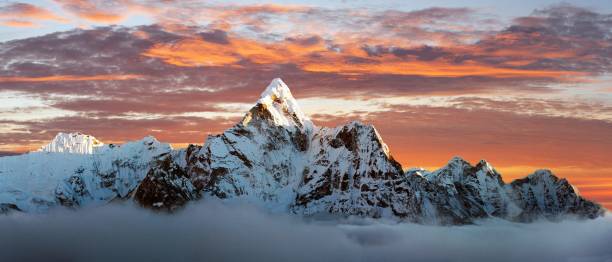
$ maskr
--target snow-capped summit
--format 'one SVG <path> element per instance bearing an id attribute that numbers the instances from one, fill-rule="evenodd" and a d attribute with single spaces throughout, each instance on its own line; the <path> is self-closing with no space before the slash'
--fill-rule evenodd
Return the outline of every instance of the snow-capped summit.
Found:
<path id="1" fill-rule="evenodd" d="M 428 180 L 441 182 L 442 181 L 449 183 L 453 183 L 453 181 L 457 181 L 461 180 L 464 173 L 464 170 L 472 168 L 471 164 L 459 156 L 454 156 L 448 161 L 446 165 L 439 169 L 432 172 L 425 173 L 425 176 Z"/>
<path id="2" fill-rule="evenodd" d="M 38 150 L 44 152 L 64 153 L 87 154 L 93 154 L 97 148 L 104 146 L 104 144 L 91 135 L 86 135 L 78 132 L 72 133 L 67 133 L 59 132 L 55 137 L 50 143 L 42 147 Z"/>
<path id="3" fill-rule="evenodd" d="M 266 103 L 262 101 L 270 99 L 274 100 L 277 98 L 283 100 L 292 100 L 295 102 L 294 98 L 291 93 L 290 89 L 288 87 L 281 78 L 274 78 L 263 92 L 261 93 L 259 103 Z"/>
<path id="4" fill-rule="evenodd" d="M 292 95 L 288 86 L 279 78 L 274 78 L 262 94 L 256 104 L 243 121 L 243 124 L 248 125 L 253 118 L 260 117 L 271 121 L 276 125 L 290 127 L 296 127 L 301 130 L 313 130 L 314 126 L 310 119 L 305 115 Z"/>
<path id="5" fill-rule="evenodd" d="M 535 171 L 532 174 L 528 175 L 528 178 L 533 179 L 547 179 L 553 176 L 551 171 L 547 169 L 539 169 Z"/>
<path id="6" fill-rule="evenodd" d="M 458 166 L 469 165 L 469 162 L 461 157 L 459 156 L 454 156 L 448 161 L 447 166 Z"/>

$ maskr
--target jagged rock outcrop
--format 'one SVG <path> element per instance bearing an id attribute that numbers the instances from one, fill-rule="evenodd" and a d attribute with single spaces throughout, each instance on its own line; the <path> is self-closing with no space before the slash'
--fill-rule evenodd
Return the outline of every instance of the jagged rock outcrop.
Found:
<path id="1" fill-rule="evenodd" d="M 438 190 L 422 190 L 423 194 L 436 204 L 434 211 L 438 214 L 434 217 L 440 222 L 447 223 L 468 223 L 475 219 L 489 217 L 500 217 L 505 218 L 514 216 L 519 211 L 516 205 L 511 201 L 506 189 L 504 182 L 498 172 L 494 170 L 490 164 L 485 161 L 480 161 L 477 165 L 473 166 L 466 161 L 457 156 L 449 161 L 446 166 L 433 172 L 420 171 L 426 181 L 425 183 L 433 184 L 429 187 L 436 187 Z M 438 196 L 431 196 L 432 192 L 436 192 Z"/>
<path id="2" fill-rule="evenodd" d="M 580 197 L 577 191 L 564 179 L 559 179 L 547 170 L 539 170 L 523 179 L 517 179 L 509 184 L 505 184 L 500 174 L 486 161 L 482 160 L 474 166 L 459 157 L 455 157 L 444 167 L 432 172 L 424 170 L 409 170 L 406 174 L 413 185 L 419 184 L 412 189 L 419 192 L 421 210 L 427 210 L 422 216 L 421 222 L 425 223 L 448 224 L 464 224 L 471 223 L 480 218 L 495 217 L 520 222 L 528 222 L 538 219 L 547 219 L 554 220 L 569 216 L 581 218 L 595 218 L 604 214 L 604 209 L 599 205 Z"/>
<path id="3" fill-rule="evenodd" d="M 559 219 L 560 216 L 567 215 L 575 216 L 581 218 L 595 218 L 604 214 L 604 209 L 599 205 L 585 199 L 579 194 L 578 190 L 565 179 L 560 179 L 552 174 L 549 170 L 537 170 L 536 172 L 522 179 L 515 180 L 508 185 L 510 190 L 512 199 L 521 208 L 521 212 L 516 218 L 520 221 L 528 222 L 538 218 L 544 217 L 552 220 Z"/>
<path id="4" fill-rule="evenodd" d="M 292 210 L 297 213 L 308 215 L 324 213 L 378 217 L 388 214 L 412 215 L 404 212 L 402 207 L 396 206 L 393 200 L 397 184 L 403 180 L 403 173 L 400 165 L 391 157 L 387 146 L 383 141 L 374 127 L 357 122 L 353 122 L 336 128 L 320 128 L 312 138 L 306 165 L 303 171 L 295 202 L 292 206 Z"/>
<path id="5" fill-rule="evenodd" d="M 202 147 L 191 145 L 185 150 L 179 150 L 160 156 L 153 164 L 154 168 L 149 169 L 147 175 L 138 187 L 134 197 L 142 206 L 153 209 L 172 211 L 184 205 L 189 201 L 198 199 L 201 195 L 201 190 L 196 189 L 186 171 L 186 164 L 194 153 Z"/>

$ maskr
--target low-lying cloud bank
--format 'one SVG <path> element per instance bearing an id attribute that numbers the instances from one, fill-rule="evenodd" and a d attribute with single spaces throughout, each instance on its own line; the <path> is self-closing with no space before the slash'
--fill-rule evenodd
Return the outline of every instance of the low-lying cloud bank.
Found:
<path id="1" fill-rule="evenodd" d="M 353 220 L 340 223 L 328 221 L 306 221 L 297 217 L 269 214 L 249 206 L 230 206 L 205 201 L 193 205 L 175 214 L 159 214 L 126 205 L 113 205 L 100 208 L 75 211 L 56 211 L 42 215 L 14 214 L 0 217 L 0 260 L 5 261 L 523 261 L 566 261 L 571 262 L 612 261 L 612 218 L 607 217 L 591 221 L 566 221 L 558 223 L 545 222 L 530 224 L 519 224 L 497 221 L 486 221 L 477 226 L 444 227 L 386 223 L 369 220 Z"/>

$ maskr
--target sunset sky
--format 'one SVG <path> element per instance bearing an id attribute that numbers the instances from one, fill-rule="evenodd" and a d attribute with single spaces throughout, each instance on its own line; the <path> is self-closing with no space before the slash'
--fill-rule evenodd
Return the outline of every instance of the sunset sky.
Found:
<path id="1" fill-rule="evenodd" d="M 61 131 L 78 131 L 92 135 L 107 143 L 119 143 L 151 135 L 178 148 L 190 143 L 202 144 L 208 134 L 218 133 L 235 124 L 253 104 L 272 78 L 281 77 L 288 85 L 303 109 L 318 126 L 335 126 L 355 119 L 374 124 L 398 161 L 406 168 L 417 166 L 433 169 L 444 165 L 452 156 L 459 155 L 472 162 L 485 158 L 509 180 L 527 175 L 540 168 L 548 168 L 577 186 L 582 194 L 612 208 L 612 1 L 577 1 L 578 5 L 541 0 L 523 1 L 358 1 L 146 1 L 128 0 L 102 1 L 0 1 L 0 156 L 37 149 Z"/>

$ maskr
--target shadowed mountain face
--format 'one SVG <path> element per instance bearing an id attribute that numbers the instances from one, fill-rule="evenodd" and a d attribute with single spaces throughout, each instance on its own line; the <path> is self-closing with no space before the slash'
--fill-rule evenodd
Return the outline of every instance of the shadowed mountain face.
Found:
<path id="1" fill-rule="evenodd" d="M 175 150 L 151 137 L 119 146 L 104 144 L 93 137 L 77 133 L 69 134 L 60 133 L 52 142 L 37 152 L 0 158 L 0 212 L 24 211 L 39 212 L 58 205 L 73 207 L 102 205 L 118 199 L 132 200 L 147 208 L 172 211 L 193 200 L 204 198 L 217 198 L 229 202 L 246 202 L 274 212 L 312 216 L 319 215 L 381 217 L 428 224 L 469 224 L 480 218 L 497 217 L 513 221 L 528 222 L 541 218 L 557 220 L 567 216 L 582 218 L 595 218 L 604 214 L 602 207 L 581 197 L 576 189 L 564 179 L 557 178 L 549 170 L 539 170 L 525 178 L 505 184 L 500 174 L 486 161 L 481 161 L 474 166 L 459 157 L 452 158 L 445 167 L 432 172 L 420 169 L 411 169 L 405 172 L 391 155 L 389 149 L 373 126 L 355 122 L 333 128 L 316 127 L 302 111 L 286 85 L 279 79 L 274 79 L 241 121 L 221 134 L 208 137 L 204 145 L 192 145 L 185 149 Z"/>

